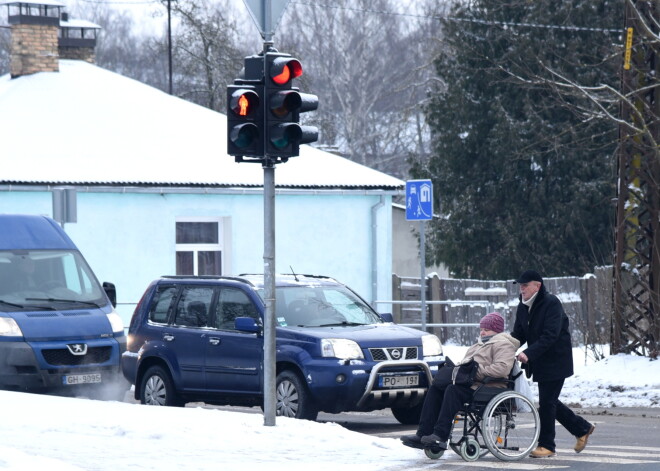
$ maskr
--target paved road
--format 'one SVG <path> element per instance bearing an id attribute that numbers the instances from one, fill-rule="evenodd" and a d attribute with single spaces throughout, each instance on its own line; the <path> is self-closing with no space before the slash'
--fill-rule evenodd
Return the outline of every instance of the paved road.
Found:
<path id="1" fill-rule="evenodd" d="M 557 457 L 542 459 L 528 458 L 519 462 L 507 463 L 498 460 L 489 454 L 474 463 L 465 462 L 450 450 L 443 459 L 438 461 L 428 460 L 420 450 L 420 461 L 411 464 L 407 471 L 426 470 L 431 469 L 435 471 L 448 470 L 496 469 L 531 470 L 565 469 L 579 471 L 595 470 L 610 471 L 620 470 L 625 466 L 626 471 L 660 471 L 660 408 L 644 409 L 619 409 L 583 409 L 578 412 L 597 426 L 587 448 L 578 455 L 572 450 L 575 440 L 561 426 L 557 425 Z M 398 424 L 388 411 L 378 411 L 367 414 L 348 413 L 335 415 L 320 414 L 319 419 L 323 421 L 333 421 L 355 431 L 383 437 L 396 438 L 405 433 L 412 433 L 416 428 Z"/>
<path id="2" fill-rule="evenodd" d="M 433 470 L 470 471 L 478 469 L 529 470 L 550 470 L 559 469 L 571 471 L 619 471 L 625 467 L 626 471 L 660 471 L 660 408 L 613 408 L 609 409 L 575 409 L 578 413 L 597 426 L 584 452 L 577 454 L 572 450 L 575 440 L 564 428 L 557 424 L 557 457 L 538 459 L 527 458 L 517 462 L 503 462 L 488 454 L 475 462 L 469 463 L 464 461 L 457 455 L 449 450 L 441 460 L 429 460 L 420 449 L 420 459 L 405 467 L 405 471 Z M 354 431 L 376 436 L 396 439 L 403 434 L 414 433 L 415 427 L 402 425 L 392 416 L 391 411 L 387 410 L 365 413 L 319 414 L 318 421 L 323 422 L 334 422 Z M 257 406 L 252 408 L 208 406 L 215 408 L 252 413 L 263 413 Z M 188 405 L 193 408 L 203 404 L 198 403 Z M 128 396 L 126 402 L 134 402 Z"/>

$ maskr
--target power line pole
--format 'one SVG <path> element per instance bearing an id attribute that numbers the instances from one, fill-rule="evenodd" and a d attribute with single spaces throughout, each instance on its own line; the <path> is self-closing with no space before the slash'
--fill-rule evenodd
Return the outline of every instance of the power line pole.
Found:
<path id="1" fill-rule="evenodd" d="M 616 247 L 614 269 L 614 314 L 612 324 L 612 353 L 634 353 L 654 357 L 660 353 L 660 93 L 660 67 L 657 38 L 660 33 L 660 6 L 657 1 L 627 0 L 625 7 L 626 48 L 621 73 L 621 95 L 619 135 L 616 231 Z"/>

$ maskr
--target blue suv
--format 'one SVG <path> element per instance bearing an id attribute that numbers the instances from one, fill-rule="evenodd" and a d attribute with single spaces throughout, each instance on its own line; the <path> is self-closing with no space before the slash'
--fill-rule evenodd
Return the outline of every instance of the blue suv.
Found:
<path id="1" fill-rule="evenodd" d="M 393 324 L 391 315 L 377 313 L 361 298 L 346 286 L 331 278 L 307 275 L 281 275 L 276 277 L 276 395 L 278 415 L 314 420 L 319 412 L 368 411 L 389 408 L 402 424 L 418 423 L 424 397 L 439 363 L 443 360 L 441 343 L 435 335 Z M 238 277 L 163 277 L 151 283 L 136 308 L 130 324 L 127 350 L 122 357 L 122 373 L 135 387 L 135 397 L 144 404 L 178 406 L 186 402 L 201 401 L 211 404 L 259 406 L 263 404 L 263 350 L 262 321 L 265 309 L 263 275 L 242 275 Z"/>

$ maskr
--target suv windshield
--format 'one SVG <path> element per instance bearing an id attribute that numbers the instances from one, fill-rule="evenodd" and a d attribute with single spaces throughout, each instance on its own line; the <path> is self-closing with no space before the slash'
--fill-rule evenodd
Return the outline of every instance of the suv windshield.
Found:
<path id="1" fill-rule="evenodd" d="M 285 286 L 276 288 L 276 317 L 278 325 L 283 326 L 317 327 L 351 325 L 361 325 L 382 323 L 380 317 L 363 301 L 350 290 L 341 285 L 325 286 L 301 286 Z M 259 289 L 259 294 L 263 299 L 263 290 Z"/>
<path id="2" fill-rule="evenodd" d="M 31 309 L 36 308 L 47 308 L 63 309 L 68 305 L 105 305 L 105 296 L 98 282 L 83 258 L 77 251 L 63 250 L 14 250 L 12 251 L 0 251 L 0 311 L 13 311 L 17 308 Z"/>

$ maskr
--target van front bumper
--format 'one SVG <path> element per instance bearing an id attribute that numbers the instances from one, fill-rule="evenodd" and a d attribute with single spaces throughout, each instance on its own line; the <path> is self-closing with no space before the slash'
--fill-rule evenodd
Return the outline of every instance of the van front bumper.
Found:
<path id="1" fill-rule="evenodd" d="M 8 390 L 23 391 L 45 391 L 61 389 L 77 389 L 83 387 L 99 387 L 104 384 L 122 379 L 118 358 L 120 346 L 117 342 L 105 339 L 98 343 L 91 341 L 77 342 L 86 345 L 88 353 L 84 355 L 79 355 L 72 361 L 68 361 L 70 357 L 66 345 L 76 342 L 56 343 L 50 342 L 36 344 L 19 341 L 0 341 L 0 388 Z M 67 384 L 67 377 L 74 375 L 100 375 L 101 383 L 82 383 L 89 378 L 77 377 L 82 381 L 78 384 Z M 102 345 L 105 349 L 110 348 L 110 352 L 97 350 Z"/>

